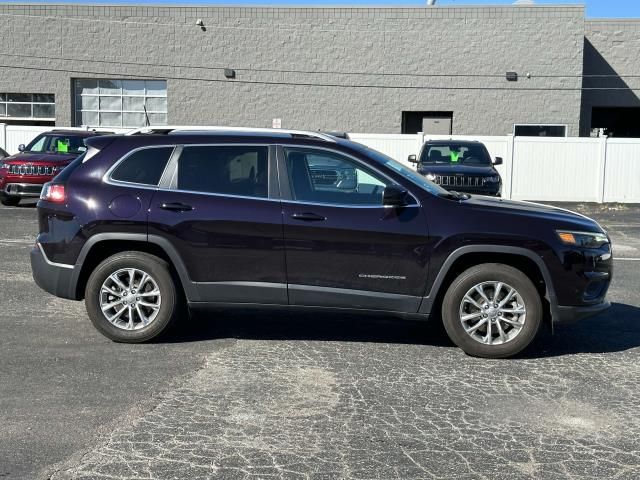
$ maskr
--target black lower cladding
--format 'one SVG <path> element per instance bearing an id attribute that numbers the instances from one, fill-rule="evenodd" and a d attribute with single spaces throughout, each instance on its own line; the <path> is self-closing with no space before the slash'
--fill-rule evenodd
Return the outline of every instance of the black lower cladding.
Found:
<path id="1" fill-rule="evenodd" d="M 46 292 L 65 299 L 77 300 L 76 287 L 76 275 L 74 275 L 76 267 L 69 268 L 53 265 L 47 262 L 40 248 L 37 246 L 30 251 L 30 258 L 33 277 L 37 285 Z"/>
<path id="2" fill-rule="evenodd" d="M 558 306 L 554 308 L 553 317 L 553 321 L 555 324 L 564 323 L 572 323 L 598 314 L 608 309 L 611 305 L 609 301 L 603 301 L 602 303 L 586 306 Z"/>

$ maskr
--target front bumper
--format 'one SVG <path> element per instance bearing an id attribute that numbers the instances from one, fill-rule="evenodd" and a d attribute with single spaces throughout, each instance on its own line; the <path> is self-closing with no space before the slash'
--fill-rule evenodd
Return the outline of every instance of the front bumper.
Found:
<path id="1" fill-rule="evenodd" d="M 560 324 L 573 323 L 579 320 L 593 316 L 607 310 L 611 305 L 609 301 L 604 300 L 603 302 L 594 305 L 584 306 L 556 306 L 553 310 L 552 316 L 553 316 L 553 324 Z"/>
<path id="2" fill-rule="evenodd" d="M 32 198 L 36 198 L 40 196 L 44 184 L 16 183 L 6 183 L 2 191 L 3 196 L 11 197 Z"/>
<path id="3" fill-rule="evenodd" d="M 38 243 L 30 253 L 30 258 L 33 278 L 38 286 L 45 291 L 59 297 L 73 300 L 77 300 L 76 288 L 78 275 L 78 267 L 74 265 L 59 264 L 49 261 Z"/>

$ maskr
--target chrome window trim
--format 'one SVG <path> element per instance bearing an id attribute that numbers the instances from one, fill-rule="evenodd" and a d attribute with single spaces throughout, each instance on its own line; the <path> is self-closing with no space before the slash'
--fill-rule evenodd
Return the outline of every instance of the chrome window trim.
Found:
<path id="1" fill-rule="evenodd" d="M 165 144 L 161 145 L 148 145 L 136 148 L 128 152 L 112 165 L 103 176 L 102 181 L 107 184 L 140 188 L 151 190 L 159 190 L 158 186 L 171 160 L 171 158 L 178 146 L 174 144 Z M 135 153 L 142 150 L 154 149 L 157 148 L 172 148 L 172 151 L 169 156 L 159 180 L 157 184 L 153 185 L 141 183 L 116 180 L 111 177 L 116 168 L 128 158 Z"/>
<path id="2" fill-rule="evenodd" d="M 112 166 L 107 171 L 103 177 L 104 182 L 112 185 L 133 188 L 140 188 L 149 190 L 204 195 L 215 197 L 231 198 L 300 204 L 318 206 L 344 208 L 390 209 L 399 207 L 387 205 L 360 205 L 307 202 L 281 198 L 259 197 L 197 191 L 185 190 L 174 188 L 163 188 L 158 185 L 154 186 L 143 184 L 113 180 L 109 176 L 115 168 L 130 155 L 137 151 L 150 148 L 171 147 L 175 149 L 170 156 L 162 175 L 161 181 L 172 161 L 172 157 L 178 148 L 182 151 L 186 148 L 192 146 L 259 146 L 268 148 L 272 146 L 285 148 L 286 147 L 318 149 L 345 156 L 362 165 L 362 161 L 349 154 L 326 147 L 295 144 L 265 143 L 199 143 L 197 144 L 167 144 L 139 147 L 127 153 Z M 366 164 L 365 166 L 377 173 L 393 184 L 398 184 L 386 174 L 377 169 Z M 419 200 L 412 192 L 408 191 L 409 195 L 415 200 L 415 204 L 407 205 L 400 208 L 413 208 L 422 206 Z M 174 176 L 178 171 L 177 165 Z M 281 173 L 278 169 L 279 178 Z"/>
<path id="3" fill-rule="evenodd" d="M 41 244 L 38 242 L 37 244 L 41 252 L 46 263 L 52 266 L 61 268 L 72 269 L 74 268 L 74 265 L 59 263 L 53 262 L 49 260 Z"/>
<path id="4" fill-rule="evenodd" d="M 397 185 L 399 184 L 387 175 L 387 174 L 355 157 L 353 155 L 324 146 L 313 146 L 293 144 L 278 144 L 278 146 L 282 148 L 284 154 L 287 147 L 316 150 L 324 150 L 334 154 L 345 156 L 360 165 L 363 165 L 365 169 L 372 170 L 384 178 L 392 184 Z M 376 205 L 338 204 L 302 201 L 296 200 L 282 199 L 283 202 L 288 202 L 292 203 L 319 206 L 330 206 L 344 208 L 399 208 L 395 206 Z M 416 203 L 402 207 L 403 208 L 421 207 L 421 204 L 419 200 L 412 192 L 407 189 L 407 191 Z"/>

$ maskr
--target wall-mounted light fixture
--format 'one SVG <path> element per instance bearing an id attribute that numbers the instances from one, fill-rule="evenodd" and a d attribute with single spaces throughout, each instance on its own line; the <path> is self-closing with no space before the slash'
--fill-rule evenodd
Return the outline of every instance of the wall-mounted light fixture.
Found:
<path id="1" fill-rule="evenodd" d="M 233 79 L 236 77 L 236 73 L 234 69 L 226 68 L 224 70 L 224 76 L 228 79 Z"/>
<path id="2" fill-rule="evenodd" d="M 514 82 L 514 81 L 518 81 L 518 74 L 517 72 L 509 71 L 510 72 L 506 72 L 506 80 Z"/>

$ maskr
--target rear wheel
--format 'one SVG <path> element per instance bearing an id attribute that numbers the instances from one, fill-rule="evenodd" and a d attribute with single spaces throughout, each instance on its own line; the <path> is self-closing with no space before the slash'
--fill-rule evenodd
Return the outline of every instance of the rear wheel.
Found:
<path id="1" fill-rule="evenodd" d="M 16 206 L 20 203 L 20 198 L 18 197 L 3 197 L 0 199 L 0 203 L 5 206 Z"/>
<path id="2" fill-rule="evenodd" d="M 181 303 L 178 292 L 167 263 L 158 257 L 142 252 L 122 252 L 106 259 L 96 267 L 89 277 L 85 291 L 85 304 L 90 318 L 95 327 L 108 338 L 118 342 L 137 343 L 151 340 L 167 330 L 179 314 Z"/>
<path id="3" fill-rule="evenodd" d="M 469 355 L 490 358 L 505 358 L 516 354 L 529 345 L 535 337 L 541 324 L 543 312 L 541 298 L 533 283 L 523 272 L 505 264 L 481 264 L 468 269 L 455 279 L 445 294 L 442 307 L 442 317 L 445 328 L 452 341 Z"/>

